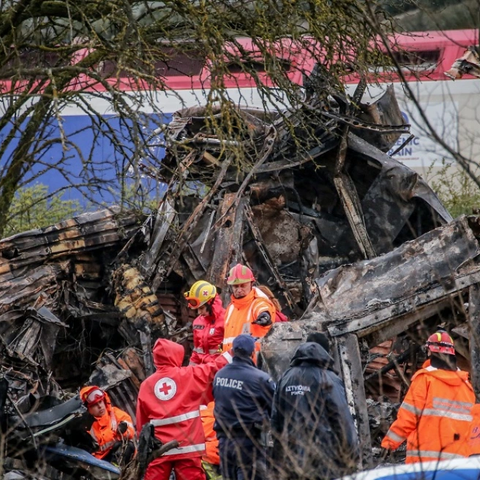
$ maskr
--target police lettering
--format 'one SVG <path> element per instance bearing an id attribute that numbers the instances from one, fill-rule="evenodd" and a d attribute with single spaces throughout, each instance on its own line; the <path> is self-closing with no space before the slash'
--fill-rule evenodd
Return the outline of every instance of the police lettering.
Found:
<path id="1" fill-rule="evenodd" d="M 290 393 L 292 395 L 302 395 L 306 394 L 303 392 L 309 392 L 311 391 L 310 386 L 300 385 L 295 385 L 291 386 L 286 386 L 285 391 Z"/>
<path id="2" fill-rule="evenodd" d="M 217 378 L 216 381 L 216 386 L 219 386 L 228 388 L 232 388 L 240 390 L 243 390 L 242 385 L 243 385 L 243 381 L 234 379 L 222 378 Z"/>

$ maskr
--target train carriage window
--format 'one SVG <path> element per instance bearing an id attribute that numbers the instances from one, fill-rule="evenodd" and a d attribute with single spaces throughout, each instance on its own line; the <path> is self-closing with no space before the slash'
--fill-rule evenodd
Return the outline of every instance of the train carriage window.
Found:
<path id="1" fill-rule="evenodd" d="M 395 51 L 393 54 L 399 65 L 404 69 L 414 71 L 422 71 L 435 69 L 441 58 L 441 51 L 437 49 L 433 50 L 415 50 L 411 51 L 405 50 Z"/>
<path id="2" fill-rule="evenodd" d="M 242 73 L 246 73 L 254 71 L 260 73 L 266 73 L 265 63 L 260 61 L 245 61 L 243 62 L 239 60 L 238 62 L 232 62 L 227 64 L 226 68 L 229 73 L 233 74 Z M 282 59 L 277 58 L 278 64 L 283 71 L 287 72 L 291 69 L 292 65 L 288 60 Z"/>
<path id="3" fill-rule="evenodd" d="M 102 62 L 99 68 L 99 73 L 105 78 L 117 76 L 121 78 L 125 78 L 133 76 L 133 71 L 137 69 L 142 72 L 146 72 L 153 74 L 157 77 L 171 77 L 176 76 L 193 77 L 199 75 L 204 67 L 205 61 L 201 53 L 193 51 L 189 52 L 179 52 L 172 49 L 163 49 L 157 52 L 152 52 L 150 59 L 140 60 L 136 61 L 132 66 L 130 72 L 124 69 L 118 71 L 118 65 L 116 60 L 109 60 Z"/>
<path id="4" fill-rule="evenodd" d="M 67 58 L 62 58 L 58 53 L 49 51 L 49 52 L 29 48 L 14 52 L 11 57 L 5 64 L 0 67 L 0 79 L 7 79 L 15 76 L 22 78 L 27 78 L 35 76 L 35 78 L 43 78 L 47 76 L 47 74 L 38 74 L 43 69 L 44 69 L 66 66 L 68 62 Z"/>
<path id="5" fill-rule="evenodd" d="M 173 76 L 185 76 L 192 77 L 200 74 L 205 64 L 205 59 L 201 52 L 193 50 L 186 52 L 179 52 L 172 49 L 168 49 L 163 52 L 169 57 L 168 60 L 157 60 L 155 63 L 155 71 L 157 75 L 168 77 Z"/>

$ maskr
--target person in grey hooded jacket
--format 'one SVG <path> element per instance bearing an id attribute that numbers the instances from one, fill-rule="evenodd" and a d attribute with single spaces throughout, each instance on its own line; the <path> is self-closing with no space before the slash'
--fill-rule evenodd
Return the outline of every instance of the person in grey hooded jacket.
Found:
<path id="1" fill-rule="evenodd" d="M 273 464 L 277 470 L 276 477 L 286 479 L 302 479 L 329 480 L 351 473 L 355 470 L 359 457 L 359 450 L 357 434 L 346 400 L 344 384 L 333 369 L 333 359 L 322 346 L 313 342 L 307 342 L 298 347 L 290 363 L 290 367 L 283 375 L 278 384 L 274 399 L 272 418 L 272 434 L 274 439 Z"/>

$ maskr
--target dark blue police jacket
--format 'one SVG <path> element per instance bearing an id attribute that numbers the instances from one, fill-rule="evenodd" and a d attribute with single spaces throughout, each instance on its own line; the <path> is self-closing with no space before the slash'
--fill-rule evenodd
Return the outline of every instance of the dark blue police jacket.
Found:
<path id="1" fill-rule="evenodd" d="M 214 415 L 216 420 L 214 428 L 218 436 L 233 435 L 251 435 L 254 428 L 261 425 L 270 418 L 275 385 L 273 381 L 268 374 L 258 369 L 250 358 L 234 356 L 232 362 L 221 369 L 215 376 L 213 384 L 213 394 L 215 401 Z"/>

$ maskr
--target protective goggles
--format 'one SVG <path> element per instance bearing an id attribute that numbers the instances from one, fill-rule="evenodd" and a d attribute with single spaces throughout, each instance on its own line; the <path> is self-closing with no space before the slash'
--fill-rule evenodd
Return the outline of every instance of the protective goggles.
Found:
<path id="1" fill-rule="evenodd" d="M 192 297 L 189 296 L 190 292 L 185 292 L 184 295 L 187 301 L 190 308 L 194 309 L 198 308 L 203 305 L 208 303 L 210 302 L 206 301 L 202 302 L 196 298 Z"/>
<path id="2" fill-rule="evenodd" d="M 105 395 L 103 391 L 99 389 L 96 389 L 92 391 L 86 396 L 85 401 L 88 405 L 92 405 L 99 402 L 105 398 Z"/>

